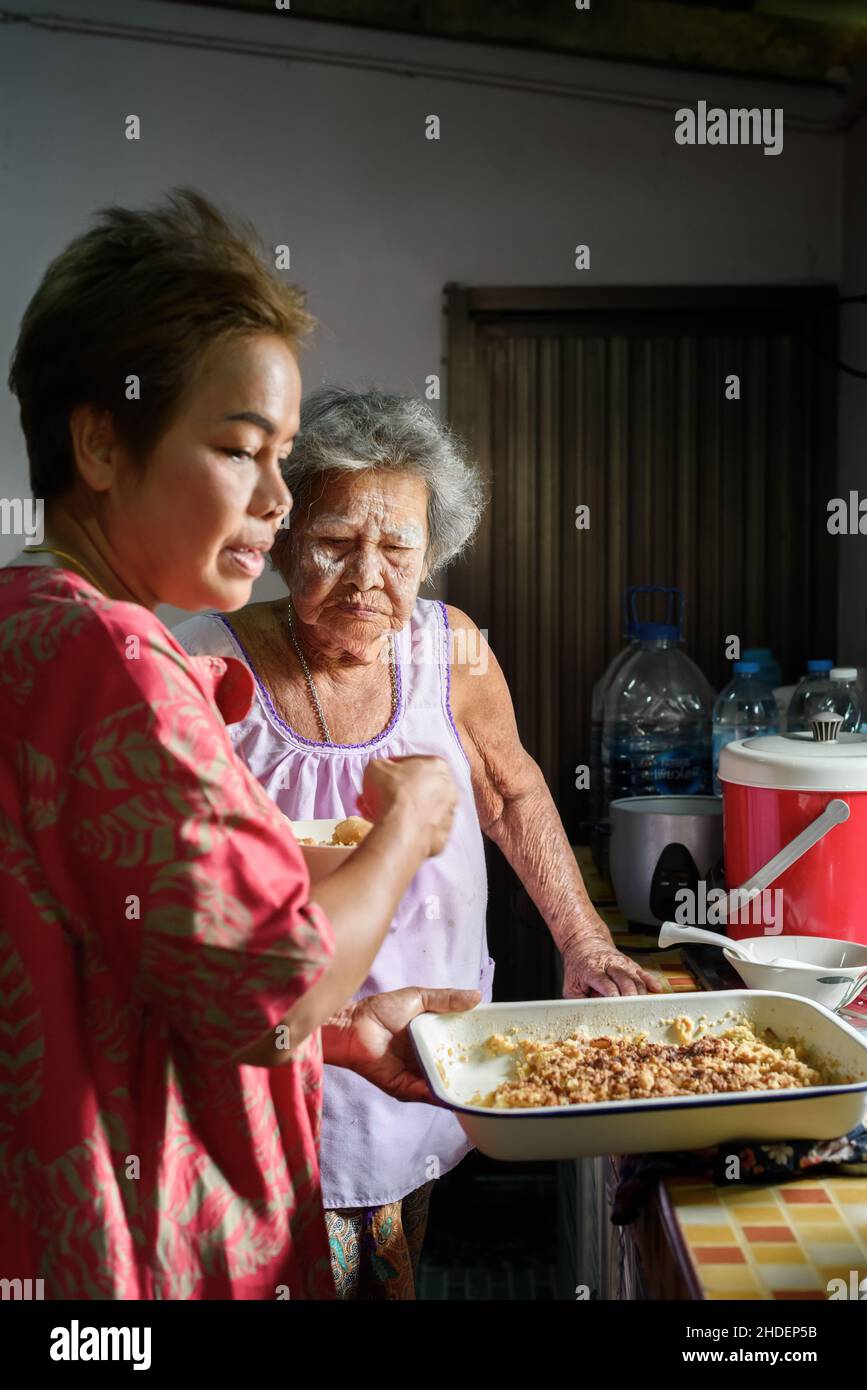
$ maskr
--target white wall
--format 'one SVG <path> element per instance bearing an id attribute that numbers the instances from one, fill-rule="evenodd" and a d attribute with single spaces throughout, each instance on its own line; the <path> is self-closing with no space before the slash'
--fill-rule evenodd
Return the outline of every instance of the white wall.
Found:
<path id="1" fill-rule="evenodd" d="M 189 183 L 254 221 L 268 244 L 290 243 L 293 277 L 308 289 L 310 307 L 323 324 L 304 367 L 307 386 L 326 378 L 420 392 L 427 374 L 442 370 L 441 290 L 448 280 L 475 285 L 742 283 L 836 280 L 840 272 L 843 139 L 794 127 L 829 114 L 825 96 L 739 82 L 319 25 L 281 14 L 266 18 L 128 0 L 19 0 L 15 8 L 206 36 L 231 35 L 263 45 L 263 53 L 250 56 L 16 25 L 4 28 L 0 67 L 3 125 L 0 188 L 5 250 L 0 266 L 0 359 L 8 362 L 19 318 L 48 260 L 108 200 L 135 205 L 155 199 L 168 185 Z M 754 148 L 683 149 L 675 144 L 673 110 L 703 97 L 719 104 L 783 105 L 788 119 L 784 153 L 775 159 Z M 13 398 L 0 394 L 1 495 L 27 495 L 24 453 Z M 637 107 L 563 93 L 580 87 L 627 89 L 648 105 Z M 575 243 L 590 243 L 593 269 L 581 277 L 572 267 Z M 124 139 L 124 117 L 139 114 L 144 138 L 135 144 Z M 425 141 L 424 120 L 430 112 L 442 118 L 441 142 Z M 296 55 L 283 62 L 266 56 L 277 44 L 292 45 Z M 280 592 L 270 577 L 256 586 L 259 599 Z M 405 72 L 376 70 L 375 61 L 404 64 Z"/>

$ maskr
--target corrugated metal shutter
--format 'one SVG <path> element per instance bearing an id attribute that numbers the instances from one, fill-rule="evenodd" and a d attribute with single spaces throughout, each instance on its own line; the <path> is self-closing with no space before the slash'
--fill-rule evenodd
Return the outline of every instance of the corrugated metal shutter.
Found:
<path id="1" fill-rule="evenodd" d="M 679 585 L 687 595 L 686 648 L 717 688 L 728 678 L 723 639 L 738 633 L 744 646 L 771 645 L 787 678 L 796 679 L 809 655 L 835 655 L 836 553 L 826 528 L 826 503 L 834 493 L 834 292 L 826 289 L 763 291 L 470 291 L 449 289 L 449 419 L 470 440 L 491 482 L 492 500 L 478 544 L 449 574 L 448 597 L 484 627 L 510 684 L 523 741 L 540 765 L 574 838 L 587 812 L 587 795 L 574 790 L 574 768 L 589 761 L 591 685 L 622 644 L 621 597 L 628 583 Z M 540 986 L 538 938 L 528 940 L 516 997 L 530 997 Z M 741 400 L 725 400 L 725 378 L 739 375 Z M 590 506 L 590 530 L 575 529 L 575 508 Z M 509 910 L 501 893 L 491 892 L 500 912 Z"/>

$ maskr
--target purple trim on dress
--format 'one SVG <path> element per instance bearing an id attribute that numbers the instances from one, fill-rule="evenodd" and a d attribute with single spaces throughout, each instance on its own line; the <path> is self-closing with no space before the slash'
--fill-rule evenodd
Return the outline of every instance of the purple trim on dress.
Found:
<path id="1" fill-rule="evenodd" d="M 396 709 L 389 723 L 383 731 L 366 742 L 355 744 L 337 744 L 311 740 L 301 735 L 283 720 L 275 708 L 269 694 L 260 679 L 254 665 L 236 632 L 223 614 L 215 613 L 210 615 L 217 618 L 225 627 L 241 652 L 254 677 L 259 692 L 274 721 L 292 737 L 296 742 L 323 752 L 357 750 L 372 747 L 387 739 L 396 728 L 403 713 L 403 682 L 399 655 L 396 651 L 395 669 L 397 692 Z"/>
<path id="2" fill-rule="evenodd" d="M 453 717 L 450 700 L 451 681 L 450 666 L 448 650 L 448 635 L 450 627 L 445 601 L 435 600 L 441 615 L 444 630 L 443 634 L 444 642 L 443 666 L 444 670 L 444 703 L 447 716 L 457 744 L 469 767 L 470 763 L 463 745 Z"/>

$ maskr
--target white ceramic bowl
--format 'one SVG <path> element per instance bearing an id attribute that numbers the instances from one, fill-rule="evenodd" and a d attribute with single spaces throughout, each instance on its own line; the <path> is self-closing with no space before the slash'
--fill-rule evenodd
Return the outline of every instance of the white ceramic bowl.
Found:
<path id="1" fill-rule="evenodd" d="M 852 1003 L 867 986 L 867 947 L 833 938 L 779 935 L 740 939 L 738 946 L 749 950 L 753 960 L 748 962 L 737 959 L 730 951 L 724 949 L 723 953 L 744 982 L 750 989 L 777 990 L 810 999 L 833 1011 Z M 774 966 L 769 963 L 773 957 L 782 957 L 800 962 L 799 966 Z"/>
<path id="2" fill-rule="evenodd" d="M 314 846 L 299 845 L 309 872 L 311 885 L 326 878 L 344 863 L 357 846 L 330 846 L 326 843 L 318 843 Z M 326 842 L 331 839 L 335 828 L 344 817 L 333 819 L 314 819 L 289 822 L 296 839 L 312 838 L 319 842 Z"/>
<path id="3" fill-rule="evenodd" d="M 489 1157 L 506 1160 L 565 1159 L 581 1156 L 694 1149 L 746 1138 L 758 1141 L 834 1138 L 849 1132 L 863 1120 L 867 1098 L 867 1036 L 818 1004 L 780 992 L 724 991 L 488 1004 L 463 1013 L 421 1015 L 411 1022 L 410 1031 L 422 1069 L 438 1102 L 452 1109 L 471 1142 Z M 512 1064 L 507 1057 L 490 1057 L 484 1040 L 515 1025 L 523 1036 L 567 1037 L 577 1026 L 598 1035 L 643 1031 L 654 1041 L 671 1041 L 670 1024 L 678 1015 L 702 1020 L 716 1034 L 745 1018 L 758 1030 L 771 1027 L 780 1039 L 802 1041 L 818 1063 L 854 1078 L 850 1082 L 776 1091 L 750 1091 L 496 1111 L 470 1103 L 477 1091 L 487 1092 L 508 1076 Z"/>

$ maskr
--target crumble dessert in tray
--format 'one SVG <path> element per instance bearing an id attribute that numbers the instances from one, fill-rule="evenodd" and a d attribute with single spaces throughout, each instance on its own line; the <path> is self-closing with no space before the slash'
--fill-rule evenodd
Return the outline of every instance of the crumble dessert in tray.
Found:
<path id="1" fill-rule="evenodd" d="M 518 1038 L 516 1029 L 488 1038 L 485 1047 L 491 1056 L 512 1055 L 515 1075 L 485 1095 L 477 1093 L 469 1103 L 496 1109 L 575 1105 L 607 1101 L 813 1087 L 824 1084 L 844 1084 L 852 1078 L 835 1077 L 814 1067 L 800 1044 L 782 1041 L 769 1028 L 757 1033 L 748 1022 L 737 1023 L 718 1034 L 703 1031 L 684 1016 L 673 1021 L 674 1042 L 653 1042 L 643 1032 L 625 1036 L 589 1036 L 576 1033 L 561 1041 Z"/>

